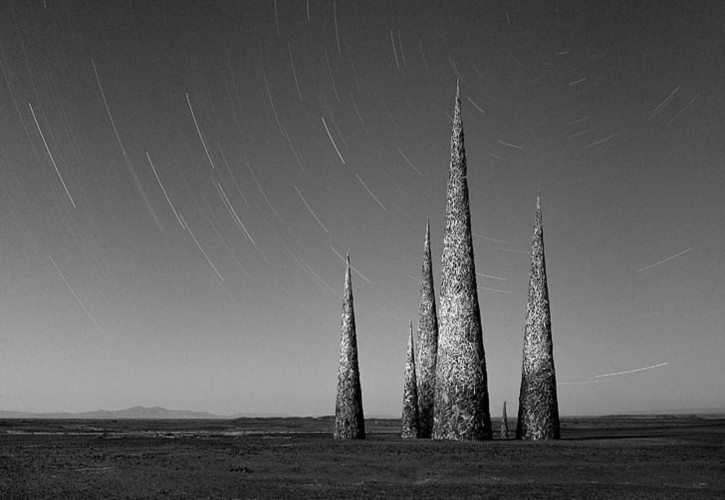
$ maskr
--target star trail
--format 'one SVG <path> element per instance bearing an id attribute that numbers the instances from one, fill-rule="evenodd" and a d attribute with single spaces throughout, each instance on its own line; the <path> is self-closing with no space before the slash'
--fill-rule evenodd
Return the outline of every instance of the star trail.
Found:
<path id="1" fill-rule="evenodd" d="M 334 402 L 345 256 L 350 253 L 364 402 L 367 415 L 398 415 L 409 321 L 416 323 L 426 217 L 430 219 L 434 277 L 439 286 L 452 113 L 457 80 L 461 87 L 472 220 L 479 292 L 492 408 L 517 399 L 529 266 L 529 244 L 537 191 L 541 191 L 557 371 L 560 380 L 591 381 L 599 374 L 628 374 L 602 384 L 564 383 L 558 399 L 563 414 L 722 405 L 724 338 L 725 265 L 722 192 L 725 185 L 725 40 L 722 36 L 725 9 L 720 2 L 455 1 L 347 2 L 324 0 L 57 2 L 4 0 L 0 12 L 0 410 L 77 411 L 145 405 L 228 413 L 331 414 Z"/>

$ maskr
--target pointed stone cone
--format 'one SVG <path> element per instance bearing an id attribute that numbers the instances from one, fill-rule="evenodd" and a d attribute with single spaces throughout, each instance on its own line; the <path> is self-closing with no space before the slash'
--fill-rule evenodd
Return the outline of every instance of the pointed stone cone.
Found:
<path id="1" fill-rule="evenodd" d="M 406 439 L 419 437 L 419 422 L 417 385 L 412 323 L 411 322 L 406 358 L 403 404 L 401 424 L 401 437 Z"/>
<path id="2" fill-rule="evenodd" d="M 418 336 L 418 357 L 416 366 L 417 370 L 419 421 L 419 438 L 430 438 L 432 432 L 435 389 L 435 377 L 438 340 L 438 323 L 433 278 L 430 242 L 430 233 L 429 222 L 427 222 L 423 261 L 422 262 L 422 276 L 419 309 Z"/>
<path id="3" fill-rule="evenodd" d="M 509 432 L 507 416 L 506 407 L 506 400 L 503 404 L 503 409 L 501 425 L 500 430 L 500 437 L 503 441 L 509 439 Z"/>
<path id="4" fill-rule="evenodd" d="M 433 431 L 431 436 L 435 439 L 468 440 L 492 439 L 486 366 L 474 263 L 463 129 L 462 123 L 460 94 L 457 88 L 451 140 L 451 157 L 448 182 L 445 235 L 443 252 L 439 318 L 440 326 L 437 356 Z"/>
<path id="5" fill-rule="evenodd" d="M 365 435 L 361 388 L 359 370 L 352 288 L 350 259 L 348 253 L 343 302 L 343 306 L 340 349 L 340 355 L 335 416 L 334 439 L 364 439 Z"/>
<path id="6" fill-rule="evenodd" d="M 533 440 L 556 439 L 560 438 L 560 428 L 551 326 L 551 321 L 546 270 L 540 197 L 537 197 L 536 217 L 532 240 L 532 258 L 527 307 L 527 313 L 524 338 L 522 373 L 516 439 Z"/>

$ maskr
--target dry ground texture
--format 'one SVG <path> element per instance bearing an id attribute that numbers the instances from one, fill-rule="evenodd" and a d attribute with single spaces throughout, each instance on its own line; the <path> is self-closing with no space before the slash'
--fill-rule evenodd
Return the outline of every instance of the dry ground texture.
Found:
<path id="1" fill-rule="evenodd" d="M 493 441 L 481 442 L 459 442 L 399 439 L 400 425 L 398 420 L 368 420 L 369 439 L 361 441 L 337 441 L 332 439 L 333 419 L 248 419 L 221 421 L 86 421 L 0 420 L 0 498 L 270 498 L 297 497 L 320 498 L 366 497 L 457 498 L 466 497 L 513 498 L 725 498 L 725 417 L 680 416 L 676 417 L 625 417 L 562 419 L 562 441 L 550 442 Z"/>

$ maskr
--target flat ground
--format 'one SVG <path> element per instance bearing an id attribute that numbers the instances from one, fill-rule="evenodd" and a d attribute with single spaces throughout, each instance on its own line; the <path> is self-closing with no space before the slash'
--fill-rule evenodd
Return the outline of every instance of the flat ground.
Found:
<path id="1" fill-rule="evenodd" d="M 399 439 L 397 420 L 367 420 L 368 440 L 340 442 L 331 439 L 332 419 L 245 419 L 221 421 L 158 421 L 0 420 L 0 498 L 274 498 L 297 497 L 327 498 L 364 497 L 457 498 L 466 497 L 507 498 L 725 498 L 725 417 L 703 416 L 569 418 L 562 422 L 562 441 L 537 443 L 498 440 L 466 443 Z"/>

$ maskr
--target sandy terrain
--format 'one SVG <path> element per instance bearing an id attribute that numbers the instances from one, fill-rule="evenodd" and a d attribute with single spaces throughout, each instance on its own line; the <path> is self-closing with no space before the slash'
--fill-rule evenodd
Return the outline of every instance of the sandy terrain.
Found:
<path id="1" fill-rule="evenodd" d="M 0 498 L 260 498 L 305 497 L 318 498 L 375 497 L 455 498 L 466 497 L 507 498 L 725 498 L 725 418 L 688 416 L 656 417 L 564 418 L 561 441 L 542 443 L 503 441 L 467 443 L 398 439 L 399 420 L 368 420 L 369 440 L 340 442 L 331 439 L 332 419 L 246 419 L 223 421 L 127 421 L 0 420 Z"/>

